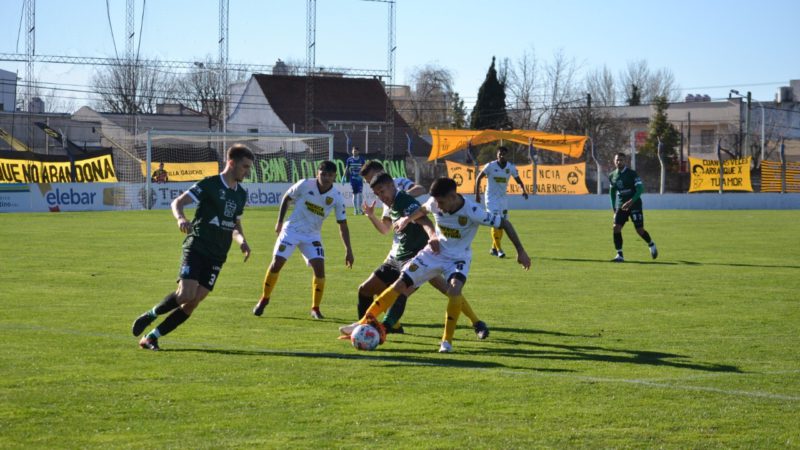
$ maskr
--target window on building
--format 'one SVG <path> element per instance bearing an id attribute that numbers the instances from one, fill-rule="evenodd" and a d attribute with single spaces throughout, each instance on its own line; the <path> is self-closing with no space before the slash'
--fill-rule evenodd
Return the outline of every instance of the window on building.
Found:
<path id="1" fill-rule="evenodd" d="M 248 133 L 258 133 L 258 128 L 248 128 Z"/>
<path id="2" fill-rule="evenodd" d="M 701 145 L 712 145 L 714 144 L 715 132 L 714 130 L 701 130 L 700 140 Z"/>

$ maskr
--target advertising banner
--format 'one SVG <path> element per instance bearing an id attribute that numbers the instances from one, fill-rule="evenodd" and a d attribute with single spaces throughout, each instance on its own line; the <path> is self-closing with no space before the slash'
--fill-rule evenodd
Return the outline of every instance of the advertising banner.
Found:
<path id="1" fill-rule="evenodd" d="M 537 194 L 544 195 L 571 195 L 588 194 L 585 181 L 585 163 L 562 165 L 537 165 Z M 446 161 L 446 165 L 449 177 L 454 179 L 458 187 L 458 192 L 462 194 L 473 194 L 475 181 L 477 175 L 475 166 Z M 527 192 L 533 192 L 533 164 L 517 167 L 520 178 L 525 186 Z M 508 182 L 507 193 L 514 195 L 521 195 L 521 189 L 514 179 Z M 481 183 L 480 191 L 485 192 L 485 178 Z"/>
<path id="2" fill-rule="evenodd" d="M 219 164 L 215 161 L 209 162 L 188 162 L 184 163 L 164 162 L 164 168 L 167 172 L 168 177 L 168 181 L 197 181 L 209 176 L 217 175 L 219 172 Z M 146 170 L 147 166 L 145 161 L 141 161 L 140 167 L 143 178 L 147 176 Z M 159 162 L 151 162 L 151 174 L 159 168 Z"/>
<path id="3" fill-rule="evenodd" d="M 28 152 L 16 152 L 6 151 L 0 152 L 0 183 L 50 183 L 91 182 L 118 182 L 110 150 L 102 150 L 73 157 L 71 161 L 69 156 L 59 155 L 47 155 Z"/>
<path id="4" fill-rule="evenodd" d="M 691 172 L 691 182 L 689 192 L 714 191 L 719 191 L 720 187 L 720 166 L 718 160 L 709 160 L 689 157 L 690 168 Z M 750 177 L 751 157 L 727 160 L 723 161 L 723 191 L 753 191 Z"/>

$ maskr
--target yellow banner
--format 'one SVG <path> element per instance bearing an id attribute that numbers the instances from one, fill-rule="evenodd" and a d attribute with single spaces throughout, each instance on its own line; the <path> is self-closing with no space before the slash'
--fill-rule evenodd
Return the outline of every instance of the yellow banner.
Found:
<path id="1" fill-rule="evenodd" d="M 164 162 L 164 168 L 168 174 L 168 181 L 193 181 L 200 180 L 206 177 L 219 174 L 219 166 L 217 162 L 200 162 L 178 163 Z M 159 162 L 151 162 L 151 174 L 159 168 Z M 146 177 L 146 162 L 141 162 L 140 167 L 142 175 Z"/>
<path id="2" fill-rule="evenodd" d="M 781 192 L 783 188 L 782 178 L 782 166 L 780 162 L 774 161 L 761 161 L 761 187 L 760 192 Z M 786 183 L 785 187 L 787 192 L 795 193 L 800 192 L 800 162 L 787 162 L 785 171 Z"/>
<path id="3" fill-rule="evenodd" d="M 588 194 L 585 181 L 585 163 L 563 165 L 538 165 L 537 170 L 537 194 L 546 195 L 569 195 Z M 474 166 L 447 161 L 445 161 L 449 177 L 455 180 L 458 187 L 457 192 L 463 194 L 474 194 L 474 187 L 477 174 Z M 533 192 L 533 165 L 517 166 L 520 177 L 528 193 Z M 514 195 L 521 195 L 521 189 L 514 179 L 508 182 L 507 193 Z M 485 178 L 481 181 L 480 191 L 484 193 L 486 182 Z"/>
<path id="4" fill-rule="evenodd" d="M 0 158 L 0 183 L 58 183 L 81 182 L 118 182 L 111 155 L 106 153 L 105 155 L 75 160 L 75 178 L 72 180 L 71 165 L 70 161 L 39 161 L 32 159 Z"/>
<path id="5" fill-rule="evenodd" d="M 709 160 L 689 157 L 689 161 L 691 173 L 691 180 L 689 192 L 714 191 L 719 191 L 720 185 L 720 166 L 718 160 Z M 727 160 L 723 161 L 723 191 L 753 191 L 750 177 L 751 157 Z"/>
<path id="6" fill-rule="evenodd" d="M 534 130 L 514 130 L 508 131 L 486 130 L 446 130 L 430 129 L 433 142 L 431 151 L 428 160 L 434 160 L 467 148 L 469 144 L 475 146 L 500 140 L 504 140 L 526 145 L 531 144 L 535 147 L 560 153 L 577 158 L 583 153 L 587 136 L 548 133 Z"/>

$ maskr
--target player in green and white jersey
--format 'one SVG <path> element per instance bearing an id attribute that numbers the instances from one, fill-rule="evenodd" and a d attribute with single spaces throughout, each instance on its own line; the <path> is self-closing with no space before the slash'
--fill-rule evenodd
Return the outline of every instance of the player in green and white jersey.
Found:
<path id="1" fill-rule="evenodd" d="M 198 305 L 213 289 L 233 240 L 237 241 L 246 261 L 251 253 L 242 231 L 241 218 L 247 199 L 247 193 L 240 183 L 250 175 L 255 155 L 245 146 L 237 143 L 228 150 L 225 168 L 219 175 L 207 177 L 176 198 L 171 205 L 173 215 L 181 232 L 187 233 L 183 246 L 183 257 L 179 274 L 178 289 L 165 297 L 163 301 L 136 319 L 132 327 L 133 334 L 137 336 L 160 315 L 173 311 L 158 326 L 140 340 L 139 344 L 142 349 L 159 350 L 158 339 L 172 331 L 188 319 Z M 184 213 L 184 207 L 193 202 L 198 203 L 193 220 L 189 222 Z"/>
<path id="2" fill-rule="evenodd" d="M 658 258 L 658 250 L 649 233 L 644 229 L 644 221 L 641 196 L 644 190 L 642 181 L 635 171 L 626 166 L 626 155 L 622 153 L 617 153 L 614 158 L 616 169 L 609 174 L 611 205 L 614 212 L 613 227 L 613 237 L 615 248 L 617 253 L 612 262 L 624 262 L 623 251 L 623 240 L 621 232 L 623 227 L 630 217 L 638 234 L 648 244 L 652 259 Z"/>
<path id="3" fill-rule="evenodd" d="M 363 317 L 373 301 L 375 296 L 380 294 L 400 277 L 402 267 L 427 245 L 430 236 L 435 237 L 435 227 L 426 215 L 415 223 L 410 224 L 402 231 L 394 230 L 392 247 L 384 263 L 359 286 L 358 297 L 358 318 Z M 396 187 L 397 181 L 385 172 L 379 172 L 371 178 L 370 187 L 384 206 L 381 218 L 374 215 L 375 204 L 365 204 L 363 209 L 377 231 L 383 234 L 393 230 L 393 224 L 402 218 L 411 214 L 419 208 L 420 204 L 414 197 Z M 406 297 L 402 294 L 387 312 L 382 322 L 388 332 L 403 333 L 403 329 L 398 322 L 404 311 Z M 465 298 L 461 309 L 470 320 L 478 338 L 485 339 L 489 336 L 489 330 L 486 324 L 477 317 Z M 443 277 L 439 276 L 430 280 L 430 284 L 447 296 L 447 286 Z"/>
<path id="4" fill-rule="evenodd" d="M 468 278 L 472 257 L 471 244 L 480 225 L 490 226 L 504 229 L 517 250 L 518 254 L 517 260 L 527 271 L 532 263 L 510 222 L 500 216 L 483 210 L 480 205 L 457 193 L 457 186 L 455 180 L 448 178 L 438 178 L 431 186 L 429 199 L 411 214 L 398 220 L 394 225 L 396 229 L 403 230 L 406 226 L 429 213 L 433 214 L 436 225 L 436 237 L 429 240 L 428 245 L 403 267 L 401 277 L 376 298 L 363 318 L 358 322 L 339 328 L 342 334 L 349 335 L 360 323 L 372 323 L 377 313 L 390 307 L 400 295 L 408 296 L 424 283 L 437 276 L 444 276 L 448 284 L 448 302 L 443 339 L 438 350 L 443 353 L 452 351 L 452 341 L 455 330 L 455 326 L 462 309 L 463 300 L 462 289 Z"/>

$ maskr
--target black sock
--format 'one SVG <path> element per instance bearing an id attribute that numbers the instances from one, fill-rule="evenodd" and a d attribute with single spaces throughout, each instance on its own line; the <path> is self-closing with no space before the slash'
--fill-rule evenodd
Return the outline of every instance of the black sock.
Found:
<path id="1" fill-rule="evenodd" d="M 172 331 L 188 319 L 190 316 L 183 311 L 182 309 L 178 308 L 173 312 L 156 328 L 161 336 L 165 335 Z"/>
<path id="2" fill-rule="evenodd" d="M 368 309 L 371 305 L 373 301 L 373 296 L 368 296 L 358 295 L 358 319 L 361 319 L 366 313 Z"/>
<path id="3" fill-rule="evenodd" d="M 169 294 L 158 304 L 152 310 L 156 315 L 160 315 L 165 314 L 169 312 L 178 307 L 177 300 L 177 293 L 173 291 Z"/>
<path id="4" fill-rule="evenodd" d="M 652 242 L 651 237 L 647 231 L 644 231 L 643 234 L 641 234 L 642 239 L 650 245 Z"/>
<path id="5" fill-rule="evenodd" d="M 406 295 L 400 294 L 392 306 L 387 312 L 383 322 L 385 326 L 392 327 L 399 322 L 404 312 L 407 300 Z"/>
<path id="6" fill-rule="evenodd" d="M 623 242 L 623 238 L 621 233 L 613 233 L 613 237 L 615 248 L 619 254 L 622 252 Z"/>

